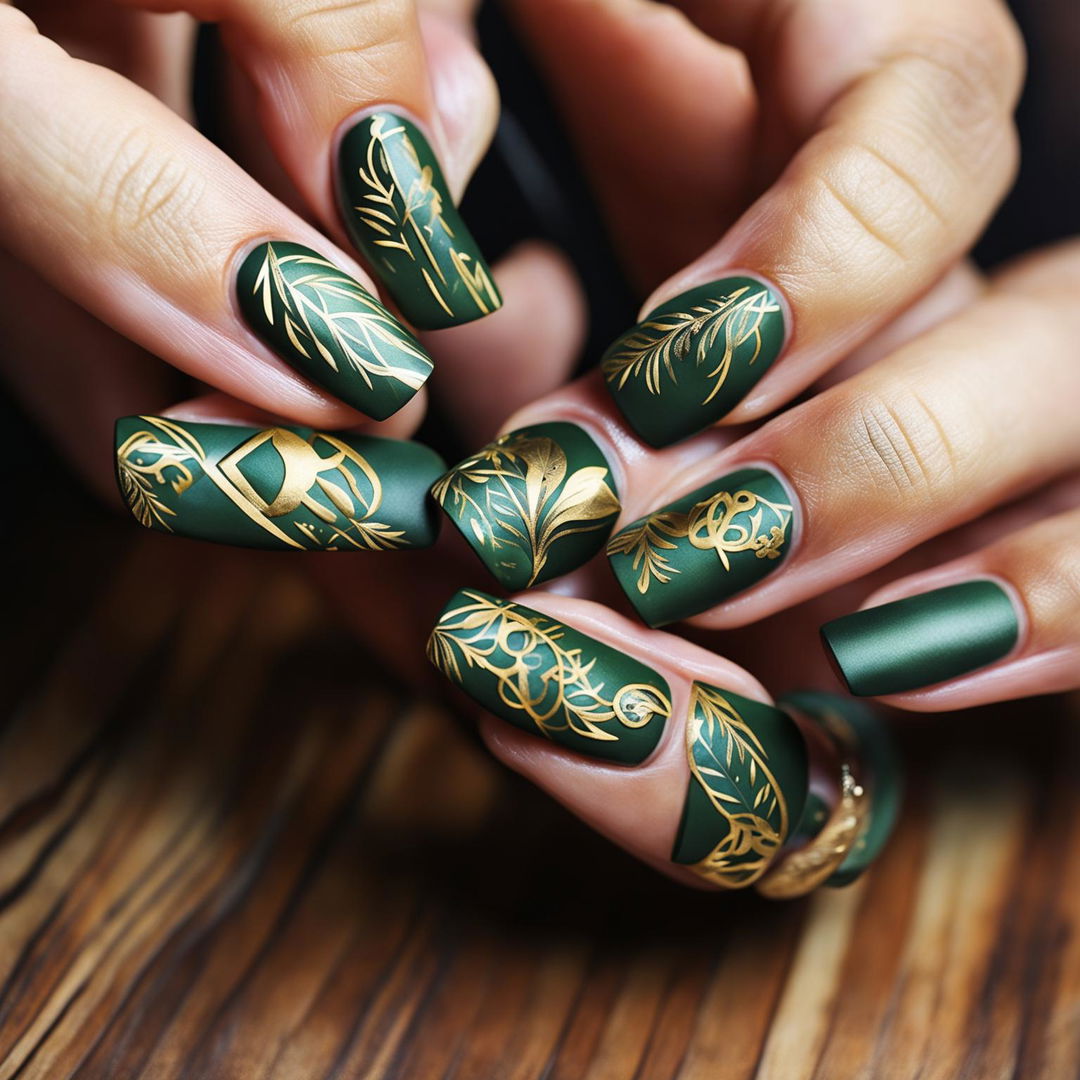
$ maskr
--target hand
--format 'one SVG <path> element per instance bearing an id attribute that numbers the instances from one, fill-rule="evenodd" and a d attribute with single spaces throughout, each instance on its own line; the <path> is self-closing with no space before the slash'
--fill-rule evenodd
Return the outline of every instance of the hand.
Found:
<path id="1" fill-rule="evenodd" d="M 151 1 L 126 5 L 31 0 L 24 12 L 0 5 L 4 163 L 0 186 L 5 375 L 25 403 L 100 487 L 112 487 L 108 432 L 117 414 L 154 412 L 178 396 L 178 381 L 147 352 L 257 410 L 270 409 L 288 421 L 333 428 L 358 425 L 387 434 L 407 434 L 418 422 L 431 361 L 408 329 L 376 300 L 374 279 L 350 255 L 347 231 L 370 259 L 366 264 L 416 326 L 443 326 L 481 316 L 499 305 L 485 265 L 452 207 L 494 129 L 497 94 L 468 37 L 468 3 L 432 5 L 395 0 L 333 6 L 248 0 L 192 3 L 184 10 L 219 23 L 227 51 L 220 125 L 240 166 L 195 131 L 185 118 L 194 23 L 187 15 L 150 14 L 178 5 Z M 419 275 L 407 273 L 402 248 L 417 243 L 356 204 L 392 218 L 402 210 L 400 190 L 378 205 L 354 191 L 369 137 L 377 139 L 373 183 L 385 186 L 387 168 L 424 197 L 432 233 Z M 418 157 L 415 176 L 401 160 L 407 134 Z M 452 220 L 455 240 L 449 244 L 438 229 Z M 335 239 L 329 240 L 304 218 L 319 222 Z"/>

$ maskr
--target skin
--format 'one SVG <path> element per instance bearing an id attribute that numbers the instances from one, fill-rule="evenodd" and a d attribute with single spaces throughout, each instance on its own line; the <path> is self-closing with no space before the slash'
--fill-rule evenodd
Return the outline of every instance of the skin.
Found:
<path id="1" fill-rule="evenodd" d="M 553 419 L 583 420 L 611 456 L 625 504 L 619 526 L 738 464 L 768 460 L 792 481 L 807 528 L 781 574 L 696 620 L 687 632 L 713 649 L 643 627 L 581 597 L 623 604 L 602 562 L 518 599 L 651 661 L 671 682 L 677 717 L 651 760 L 631 773 L 586 762 L 487 717 L 481 729 L 492 751 L 634 854 L 687 883 L 691 875 L 666 863 L 687 781 L 679 727 L 692 677 L 768 701 L 746 664 L 777 694 L 796 683 L 830 685 L 813 634 L 825 618 L 974 575 L 999 577 L 1013 588 L 1024 620 L 1020 647 L 993 668 L 889 702 L 908 710 L 935 711 L 1075 686 L 1080 665 L 1077 445 L 1069 403 L 1078 399 L 1073 350 L 1080 250 L 1044 251 L 984 282 L 960 261 L 1005 191 L 1016 164 L 1010 113 L 1024 66 L 1015 28 L 991 0 L 812 3 L 680 4 L 682 11 L 641 0 L 516 0 L 511 5 L 566 115 L 646 310 L 691 286 L 746 268 L 778 284 L 790 309 L 789 348 L 723 427 L 657 452 L 629 433 L 595 375 L 558 391 L 582 340 L 582 298 L 559 255 L 532 244 L 494 268 L 506 307 L 479 323 L 431 335 L 426 344 L 451 377 L 432 383 L 477 447 L 498 430 Z M 425 124 L 457 196 L 489 139 L 496 108 L 492 81 L 471 47 L 466 2 L 363 3 L 295 23 L 299 7 L 246 1 L 191 7 L 199 17 L 221 18 L 232 57 L 229 122 L 235 162 L 206 144 L 174 110 L 184 98 L 176 48 L 148 65 L 146 39 L 166 30 L 131 4 L 118 25 L 91 20 L 67 32 L 66 49 L 106 62 L 115 74 L 70 59 L 15 11 L 0 6 L 1 93 L 22 168 L 0 179 L 1 277 L 13 301 L 4 315 L 7 379 L 101 489 L 109 488 L 109 427 L 119 413 L 161 411 L 177 396 L 171 372 L 152 353 L 216 391 L 166 411 L 191 419 L 359 426 L 359 417 L 299 377 L 248 336 L 226 305 L 232 262 L 249 241 L 276 234 L 313 246 L 374 288 L 348 251 L 331 202 L 331 147 L 339 129 L 368 104 L 398 102 Z M 459 583 L 489 584 L 448 529 L 440 548 L 398 561 L 309 559 L 362 637 L 415 677 L 431 619 Z M 105 118 L 143 118 L 144 147 L 107 129 L 109 153 L 88 152 L 87 101 Z M 406 436 L 422 415 L 423 393 L 379 431 Z M 36 4 L 31 12 L 45 35 L 65 23 L 65 4 Z M 198 263 L 181 268 L 164 237 L 192 233 Z M 373 629 L 347 599 L 359 595 L 398 618 Z M 811 385 L 821 392 L 775 419 L 759 422 Z M 867 421 L 895 418 L 888 439 L 872 439 Z M 30 142 L 48 119 L 53 158 Z M 1015 379 L 1014 342 L 1024 341 L 1025 377 Z M 174 43 L 191 28 L 180 15 L 166 28 Z M 716 629 L 735 663 L 714 653 Z M 59 169 L 66 159 L 91 162 L 90 170 Z M 545 320 L 535 320 L 535 296 L 545 296 Z M 915 396 L 926 408 L 892 414 Z M 702 254 L 702 227 L 717 241 Z"/>

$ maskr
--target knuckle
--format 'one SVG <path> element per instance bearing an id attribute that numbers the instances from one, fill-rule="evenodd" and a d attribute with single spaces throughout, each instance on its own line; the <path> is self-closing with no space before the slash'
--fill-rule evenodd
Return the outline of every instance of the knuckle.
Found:
<path id="1" fill-rule="evenodd" d="M 346 53 L 365 53 L 378 52 L 398 42 L 407 40 L 415 30 L 411 6 L 388 0 L 292 0 L 279 5 L 274 16 L 278 24 L 278 36 L 307 56 L 328 57 Z"/>
<path id="2" fill-rule="evenodd" d="M 850 401 L 851 423 L 845 426 L 852 440 L 850 457 L 863 474 L 865 480 L 875 487 L 893 491 L 906 500 L 926 503 L 938 492 L 951 490 L 958 481 L 958 454 L 946 427 L 917 393 L 908 392 L 886 396 L 873 392 L 864 392 Z"/>
<path id="3" fill-rule="evenodd" d="M 135 128 L 109 143 L 100 158 L 104 163 L 89 209 L 94 226 L 124 248 L 152 246 L 185 253 L 194 260 L 198 260 L 200 215 L 198 208 L 205 186 L 193 171 L 164 146 L 149 129 Z"/>

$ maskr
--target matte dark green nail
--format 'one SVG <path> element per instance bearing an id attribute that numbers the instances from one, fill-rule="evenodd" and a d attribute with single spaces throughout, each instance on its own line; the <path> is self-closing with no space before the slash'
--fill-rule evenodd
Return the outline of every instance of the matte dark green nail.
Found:
<path id="1" fill-rule="evenodd" d="M 593 439 L 579 426 L 561 421 L 522 428 L 504 435 L 454 467 L 433 487 L 432 494 L 499 582 L 510 590 L 524 589 L 574 570 L 601 550 L 621 509 L 609 464 Z"/>
<path id="2" fill-rule="evenodd" d="M 147 528 L 194 538 L 254 548 L 313 550 L 391 550 L 430 547 L 438 535 L 438 513 L 427 496 L 432 480 L 446 467 L 437 454 L 421 444 L 366 436 L 324 434 L 300 427 L 263 428 L 183 421 L 153 415 L 121 418 L 116 425 L 116 464 L 119 489 L 137 520 Z"/>
<path id="3" fill-rule="evenodd" d="M 338 197 L 344 222 L 350 236 L 410 322 L 423 329 L 437 329 L 462 324 L 492 313 L 503 303 L 482 254 L 454 206 L 439 165 L 423 133 L 408 119 L 390 112 L 378 112 L 365 117 L 345 134 L 339 150 Z"/>
<path id="4" fill-rule="evenodd" d="M 822 640 L 850 691 L 861 696 L 877 696 L 903 692 L 940 683 L 986 666 L 1009 654 L 1018 640 L 1019 623 L 1013 604 L 1005 590 L 992 581 L 980 580 L 949 586 L 850 614 L 825 624 L 821 629 Z"/>
<path id="5" fill-rule="evenodd" d="M 421 388 L 432 371 L 432 363 L 415 338 L 361 284 L 313 250 L 294 243 L 275 241 L 258 245 L 243 262 L 237 275 L 237 300 L 248 326 L 278 355 L 335 396 L 379 421 L 399 411 Z"/>
<path id="6" fill-rule="evenodd" d="M 428 643 L 428 658 L 444 674 L 489 711 L 528 732 L 586 756 L 625 765 L 636 765 L 649 757 L 658 743 L 671 710 L 669 685 L 656 671 L 619 651 L 530 608 L 471 590 L 460 590 L 443 610 Z"/>
<path id="7" fill-rule="evenodd" d="M 727 888 L 742 888 L 756 881 L 767 869 L 801 816 L 807 795 L 808 763 L 806 745 L 794 721 L 780 710 L 711 685 L 692 683 L 685 743 L 691 778 L 672 855 L 673 862 L 686 865 L 710 883 Z"/>
<path id="8" fill-rule="evenodd" d="M 633 430 L 650 445 L 660 447 L 676 442 L 722 419 L 739 403 L 767 371 L 783 347 L 785 339 L 784 315 L 776 291 L 755 278 L 729 277 L 692 289 L 657 307 L 645 319 L 614 342 L 603 358 L 602 366 L 608 388 Z"/>
<path id="9" fill-rule="evenodd" d="M 831 887 L 845 886 L 856 880 L 878 857 L 892 833 L 898 816 L 903 790 L 903 771 L 900 759 L 886 720 L 864 703 L 838 695 L 815 691 L 797 691 L 784 696 L 776 702 L 781 709 L 797 711 L 821 726 L 841 749 L 852 753 L 858 764 L 860 782 L 867 790 L 869 802 L 867 820 L 862 832 L 839 867 L 824 883 Z M 829 815 L 817 799 L 816 815 L 805 815 L 798 828 L 811 840 Z"/>
<path id="10" fill-rule="evenodd" d="M 793 507 L 786 490 L 774 474 L 763 469 L 749 468 L 724 476 L 620 530 L 608 543 L 607 554 L 620 585 L 644 621 L 658 627 L 703 612 L 755 584 L 782 564 L 794 540 Z"/>

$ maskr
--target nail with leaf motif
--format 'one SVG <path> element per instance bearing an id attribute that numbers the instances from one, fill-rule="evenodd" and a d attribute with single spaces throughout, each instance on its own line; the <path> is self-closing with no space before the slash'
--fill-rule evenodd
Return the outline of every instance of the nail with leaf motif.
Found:
<path id="1" fill-rule="evenodd" d="M 419 443 L 368 436 L 322 433 L 299 427 L 256 428 L 242 425 L 196 422 L 159 416 L 129 416 L 116 421 L 116 476 L 123 498 L 139 523 L 152 530 L 239 546 L 280 550 L 391 551 L 429 547 L 438 536 L 439 514 L 427 496 L 432 480 L 446 467 L 438 454 Z"/>
<path id="2" fill-rule="evenodd" d="M 338 196 L 341 213 L 349 235 L 407 319 L 421 329 L 437 329 L 463 324 L 493 313 L 503 303 L 481 251 L 455 208 L 436 157 L 423 133 L 408 119 L 390 112 L 375 112 L 354 125 L 342 138 L 338 161 Z"/>
<path id="3" fill-rule="evenodd" d="M 739 276 L 722 279 L 687 291 L 653 310 L 644 320 L 616 340 L 604 356 L 602 365 L 607 387 L 633 430 L 652 446 L 661 447 L 679 441 L 722 419 L 744 398 L 777 358 L 785 342 L 785 319 L 776 289 L 757 279 Z"/>
<path id="4" fill-rule="evenodd" d="M 507 433 L 454 467 L 431 489 L 434 497 L 498 581 L 509 590 L 524 589 L 575 570 L 602 549 L 621 508 L 610 466 L 594 440 L 581 427 L 565 421 L 531 426 Z"/>
<path id="5" fill-rule="evenodd" d="M 381 303 L 356 280 L 311 249 L 295 243 L 276 241 L 259 244 L 245 259 L 238 270 L 236 289 L 240 310 L 253 332 L 284 360 L 339 399 L 379 421 L 388 418 L 404 406 L 425 383 L 434 365 L 417 341 Z"/>
<path id="6" fill-rule="evenodd" d="M 669 624 L 708 610 L 774 572 L 785 560 L 794 538 L 792 498 L 775 474 L 762 468 L 745 468 L 720 478 L 659 509 L 619 531 L 608 544 L 607 553 L 618 582 L 642 619 L 652 627 Z"/>

